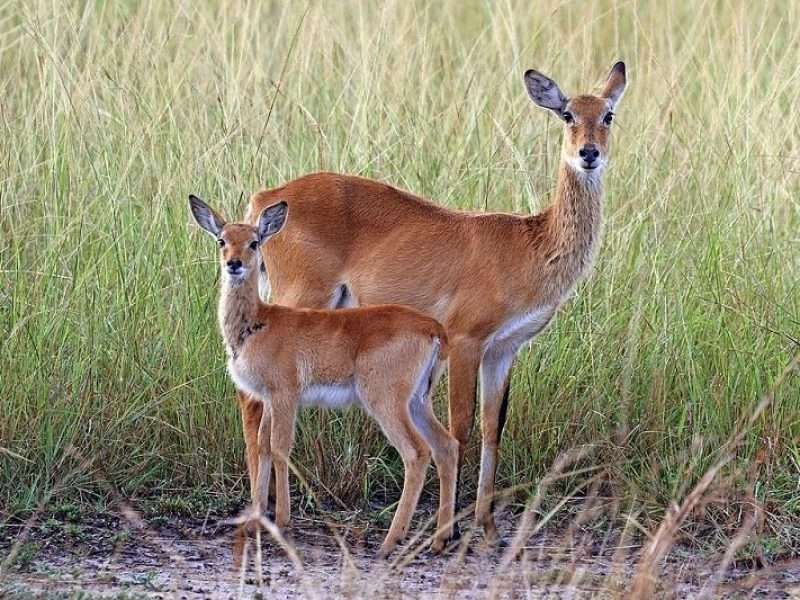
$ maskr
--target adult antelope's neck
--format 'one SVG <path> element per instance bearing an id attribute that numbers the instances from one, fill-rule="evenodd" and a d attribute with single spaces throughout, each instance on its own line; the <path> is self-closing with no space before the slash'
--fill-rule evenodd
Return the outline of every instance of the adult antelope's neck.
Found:
<path id="1" fill-rule="evenodd" d="M 555 250 L 560 255 L 573 256 L 580 263 L 590 264 L 599 235 L 602 223 L 602 183 L 599 172 L 596 176 L 588 176 L 584 173 L 580 173 L 564 161 L 560 165 L 554 202 L 551 208 L 548 231 Z"/>
<path id="2" fill-rule="evenodd" d="M 239 284 L 232 284 L 228 277 L 223 274 L 221 292 L 218 313 L 219 322 L 226 345 L 235 354 L 246 339 L 261 324 L 255 323 L 260 303 L 256 274 L 252 274 Z"/>

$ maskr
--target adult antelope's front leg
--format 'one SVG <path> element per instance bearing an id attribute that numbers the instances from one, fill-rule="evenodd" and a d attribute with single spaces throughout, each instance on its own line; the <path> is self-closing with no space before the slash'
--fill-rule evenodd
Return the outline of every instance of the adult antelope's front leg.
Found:
<path id="1" fill-rule="evenodd" d="M 478 370 L 480 362 L 480 345 L 469 338 L 457 343 L 452 341 L 449 360 L 449 383 L 448 396 L 449 430 L 458 443 L 458 459 L 456 477 L 456 513 L 460 512 L 460 490 L 461 472 L 466 448 L 470 435 L 474 419 Z M 454 536 L 458 537 L 459 533 L 457 523 L 454 527 Z"/>
<path id="2" fill-rule="evenodd" d="M 280 530 L 288 526 L 290 519 L 289 472 L 289 460 L 293 443 L 297 408 L 296 399 L 296 394 L 292 393 L 274 394 L 271 400 L 271 446 L 275 475 L 275 523 Z"/>
<path id="3" fill-rule="evenodd" d="M 493 512 L 493 505 L 499 446 L 505 422 L 509 399 L 511 367 L 514 359 L 514 352 L 494 353 L 490 350 L 484 357 L 480 369 L 481 391 L 481 414 L 482 448 L 478 491 L 475 517 L 477 524 L 483 527 L 487 541 L 494 543 L 498 538 Z"/>

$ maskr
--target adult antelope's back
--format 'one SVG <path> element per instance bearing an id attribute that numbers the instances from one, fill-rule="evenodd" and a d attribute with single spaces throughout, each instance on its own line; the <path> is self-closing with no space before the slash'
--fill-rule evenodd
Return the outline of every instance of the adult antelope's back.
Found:
<path id="1" fill-rule="evenodd" d="M 505 421 L 512 361 L 521 346 L 543 330 L 593 262 L 601 226 L 602 175 L 608 162 L 609 138 L 613 112 L 625 89 L 625 65 L 615 64 L 600 95 L 565 96 L 554 81 L 532 69 L 523 75 L 528 94 L 536 104 L 555 113 L 564 123 L 564 135 L 554 203 L 542 213 L 528 216 L 451 211 L 386 184 L 358 177 L 328 173 L 310 174 L 276 189 L 261 191 L 251 197 L 251 216 L 279 198 L 287 201 L 294 215 L 282 238 L 263 250 L 274 300 L 282 305 L 332 308 L 389 303 L 409 305 L 443 322 L 452 341 L 449 366 L 449 415 L 451 431 L 460 444 L 459 467 L 474 417 L 477 380 L 481 382 L 482 457 L 476 517 L 490 539 L 497 536 L 491 511 L 499 441 Z M 248 407 L 248 398 L 239 397 L 243 407 Z"/>

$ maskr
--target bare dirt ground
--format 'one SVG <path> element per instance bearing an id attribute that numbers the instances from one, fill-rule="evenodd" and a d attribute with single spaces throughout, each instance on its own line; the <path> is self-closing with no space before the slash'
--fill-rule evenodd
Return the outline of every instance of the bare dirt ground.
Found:
<path id="1" fill-rule="evenodd" d="M 511 598 L 623 596 L 635 571 L 639 545 L 624 545 L 590 531 L 536 535 L 526 546 L 521 559 L 508 562 L 505 548 L 487 548 L 480 539 L 466 539 L 446 556 L 434 556 L 411 545 L 387 562 L 374 558 L 381 531 L 295 518 L 290 540 L 298 555 L 294 561 L 271 539 L 263 540 L 264 587 L 258 588 L 251 550 L 248 570 L 243 578 L 234 565 L 234 530 L 229 526 L 185 520 L 133 525 L 127 520 L 112 516 L 97 519 L 76 529 L 40 527 L 31 532 L 27 542 L 16 545 L 14 567 L 7 564 L 0 578 L 0 598 L 69 597 L 79 591 L 84 597 L 169 598 L 340 598 Z M 708 597 L 800 598 L 800 560 L 794 558 L 759 569 L 734 568 L 728 571 Z M 700 597 L 717 564 L 677 547 L 663 566 L 659 582 L 660 595 L 667 597 Z M 503 535 L 510 540 L 516 518 L 507 513 L 500 520 Z M 4 559 L 14 546 L 14 533 L 0 540 L 0 560 Z"/>

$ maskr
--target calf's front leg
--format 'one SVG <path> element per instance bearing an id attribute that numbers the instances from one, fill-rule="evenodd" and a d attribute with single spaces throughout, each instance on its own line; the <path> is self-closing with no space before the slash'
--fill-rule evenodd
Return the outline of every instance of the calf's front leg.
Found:
<path id="1" fill-rule="evenodd" d="M 275 473 L 275 523 L 280 530 L 288 526 L 290 518 L 289 477 L 289 459 L 293 445 L 297 406 L 293 395 L 285 394 L 275 394 L 271 402 L 271 450 Z"/>
<path id="2" fill-rule="evenodd" d="M 272 461 L 271 432 L 271 408 L 267 403 L 260 404 L 261 414 L 257 434 L 257 470 L 255 480 L 252 484 L 254 505 L 259 517 L 266 516 L 268 507 L 268 500 Z"/>

